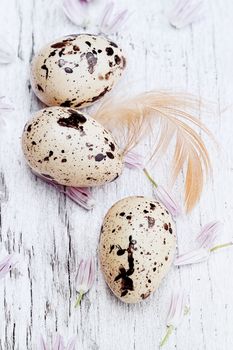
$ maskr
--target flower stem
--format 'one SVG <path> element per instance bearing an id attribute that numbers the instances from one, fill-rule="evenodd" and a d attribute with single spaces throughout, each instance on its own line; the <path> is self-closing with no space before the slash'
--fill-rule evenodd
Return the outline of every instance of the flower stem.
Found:
<path id="1" fill-rule="evenodd" d="M 158 186 L 158 185 L 150 175 L 146 168 L 144 168 L 143 171 L 146 176 L 153 185 L 156 189 Z"/>
<path id="2" fill-rule="evenodd" d="M 210 252 L 213 252 L 219 249 L 231 246 L 233 245 L 233 243 L 231 242 L 227 243 L 219 245 L 218 245 L 210 249 Z"/>
<path id="3" fill-rule="evenodd" d="M 167 327 L 167 331 L 165 335 L 160 344 L 160 347 L 163 347 L 168 340 L 174 329 L 174 327 L 175 326 L 171 325 Z"/>
<path id="4" fill-rule="evenodd" d="M 84 293 L 82 290 L 80 291 L 75 304 L 75 308 L 78 308 L 76 307 L 80 306 L 82 298 L 83 298 L 84 294 Z"/>

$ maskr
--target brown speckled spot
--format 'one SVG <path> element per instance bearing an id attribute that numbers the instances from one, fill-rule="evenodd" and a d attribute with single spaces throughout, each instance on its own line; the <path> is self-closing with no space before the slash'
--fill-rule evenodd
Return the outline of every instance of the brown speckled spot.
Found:
<path id="1" fill-rule="evenodd" d="M 59 105 L 62 107 L 71 107 L 71 101 L 67 100 Z"/>
<path id="2" fill-rule="evenodd" d="M 111 245 L 110 248 L 109 254 L 112 252 L 115 246 L 113 245 Z"/>
<path id="3" fill-rule="evenodd" d="M 109 145 L 112 152 L 114 152 L 115 148 L 115 146 L 111 141 Z"/>
<path id="4" fill-rule="evenodd" d="M 64 69 L 66 73 L 70 73 L 69 74 L 73 73 L 73 69 L 72 69 L 69 67 L 65 67 L 65 69 Z"/>
<path id="5" fill-rule="evenodd" d="M 27 128 L 27 132 L 31 132 L 32 126 L 30 123 Z"/>
<path id="6" fill-rule="evenodd" d="M 60 58 L 61 57 L 64 55 L 65 47 L 61 49 L 58 54 Z"/>
<path id="7" fill-rule="evenodd" d="M 37 89 L 42 92 L 44 92 L 44 91 L 40 84 L 37 84 Z"/>
<path id="8" fill-rule="evenodd" d="M 116 48 L 118 48 L 117 44 L 116 44 L 113 42 L 109 42 L 110 45 Z"/>
<path id="9" fill-rule="evenodd" d="M 146 293 L 141 294 L 141 297 L 143 300 L 149 297 L 150 296 L 150 292 L 146 292 Z"/>
<path id="10" fill-rule="evenodd" d="M 147 217 L 148 223 L 148 228 L 150 228 L 154 227 L 155 223 L 155 219 L 149 216 Z"/>
<path id="11" fill-rule="evenodd" d="M 95 161 L 99 162 L 103 160 L 104 158 L 105 160 L 105 156 L 102 154 L 97 154 L 95 157 Z"/>
<path id="12" fill-rule="evenodd" d="M 51 48 L 62 48 L 66 46 L 66 42 L 58 42 L 56 43 L 51 45 Z"/>
<path id="13" fill-rule="evenodd" d="M 65 60 L 63 59 L 59 59 L 58 61 L 58 65 L 59 67 L 63 67 L 65 64 Z"/>
<path id="14" fill-rule="evenodd" d="M 43 64 L 41 67 L 42 70 L 45 70 L 46 74 L 46 79 L 48 79 L 49 70 L 48 69 L 46 65 L 47 64 Z"/>
<path id="15" fill-rule="evenodd" d="M 114 159 L 114 155 L 110 152 L 106 152 L 106 154 L 110 159 Z"/>
<path id="16" fill-rule="evenodd" d="M 154 205 L 156 204 L 150 203 L 150 208 L 151 210 L 155 210 L 156 206 Z"/>
<path id="17" fill-rule="evenodd" d="M 124 56 L 122 56 L 123 66 L 123 70 L 126 66 L 126 60 Z"/>
<path id="18" fill-rule="evenodd" d="M 90 74 L 93 74 L 95 65 L 96 65 L 98 60 L 97 57 L 96 58 L 92 52 L 88 52 L 86 55 L 86 57 L 88 65 L 88 70 Z"/>
<path id="19" fill-rule="evenodd" d="M 115 277 L 114 281 L 117 282 L 115 281 L 121 280 L 121 296 L 125 296 L 128 292 L 129 291 L 133 291 L 134 289 L 133 280 L 128 276 L 131 276 L 134 272 L 134 262 L 133 251 L 136 250 L 135 245 L 138 243 L 134 240 L 133 240 L 131 234 L 129 237 L 129 245 L 127 249 L 123 249 L 119 247 L 119 250 L 123 253 L 120 255 L 123 255 L 126 251 L 128 254 L 128 268 L 127 270 L 122 266 L 119 267 L 119 274 Z M 124 292 L 127 291 L 127 293 Z"/>
<path id="20" fill-rule="evenodd" d="M 108 56 L 112 56 L 114 53 L 114 49 L 113 51 L 112 47 L 107 47 L 106 50 L 106 52 Z"/>
<path id="21" fill-rule="evenodd" d="M 121 58 L 117 55 L 115 55 L 114 58 L 116 64 L 119 65 L 121 62 Z"/>
<path id="22" fill-rule="evenodd" d="M 164 229 L 167 230 L 168 230 L 168 224 L 166 222 L 164 225 Z"/>
<path id="23" fill-rule="evenodd" d="M 60 118 L 57 122 L 60 126 L 65 127 L 72 128 L 83 131 L 80 126 L 80 122 L 82 124 L 86 122 L 86 117 L 79 113 L 71 109 L 70 111 L 69 109 L 70 115 L 68 118 Z"/>

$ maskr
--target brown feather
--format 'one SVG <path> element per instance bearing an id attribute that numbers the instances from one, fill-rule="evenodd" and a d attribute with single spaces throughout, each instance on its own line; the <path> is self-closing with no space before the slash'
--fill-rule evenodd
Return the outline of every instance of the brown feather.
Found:
<path id="1" fill-rule="evenodd" d="M 114 133 L 118 131 L 117 135 L 124 139 L 124 153 L 126 153 L 137 145 L 145 135 L 154 131 L 154 122 L 159 123 L 159 130 L 154 149 L 152 153 L 151 159 L 158 159 L 166 152 L 173 138 L 176 138 L 175 150 L 173 160 L 172 181 L 174 182 L 184 166 L 186 165 L 185 194 L 185 206 L 187 211 L 190 211 L 195 205 L 199 199 L 202 191 L 204 182 L 211 168 L 208 152 L 199 134 L 194 128 L 197 127 L 208 135 L 212 137 L 209 131 L 200 120 L 191 114 L 200 108 L 200 102 L 190 95 L 168 93 L 153 91 L 138 95 L 134 98 L 124 99 L 120 101 L 113 98 L 108 98 L 100 107 L 97 111 L 94 117 Z"/>

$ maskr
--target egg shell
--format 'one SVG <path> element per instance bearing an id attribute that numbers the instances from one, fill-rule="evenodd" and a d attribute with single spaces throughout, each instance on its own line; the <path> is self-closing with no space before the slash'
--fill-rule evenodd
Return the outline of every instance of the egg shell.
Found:
<path id="1" fill-rule="evenodd" d="M 135 196 L 122 199 L 112 206 L 106 215 L 101 230 L 99 248 L 100 261 L 105 280 L 110 288 L 117 297 L 124 302 L 131 303 L 139 302 L 145 299 L 158 288 L 162 280 L 169 270 L 173 261 L 176 244 L 176 233 L 175 224 L 171 215 L 162 204 L 154 200 L 139 196 Z"/>
<path id="2" fill-rule="evenodd" d="M 88 115 L 74 109 L 59 107 L 51 107 L 38 111 L 26 125 L 22 137 L 22 146 L 24 154 L 29 165 L 36 173 L 46 176 L 58 183 L 67 186 L 82 187 L 97 186 L 112 181 L 120 175 L 123 165 L 121 151 L 116 144 L 110 132 Z"/>
<path id="3" fill-rule="evenodd" d="M 107 93 L 119 79 L 126 64 L 126 60 L 122 54 L 122 50 L 113 42 L 102 36 L 85 34 L 75 34 L 60 38 L 42 48 L 32 61 L 31 72 L 31 82 L 33 90 L 40 100 L 49 106 L 54 106 L 73 107 L 80 108 L 91 104 L 96 101 Z"/>

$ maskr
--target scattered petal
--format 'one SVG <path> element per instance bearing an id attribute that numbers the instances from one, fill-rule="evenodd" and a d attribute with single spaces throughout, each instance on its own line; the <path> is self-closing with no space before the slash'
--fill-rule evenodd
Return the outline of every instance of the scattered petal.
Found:
<path id="1" fill-rule="evenodd" d="M 125 164 L 128 168 L 135 169 L 143 170 L 144 173 L 148 179 L 152 184 L 154 187 L 154 191 L 156 199 L 160 201 L 168 210 L 171 214 L 171 215 L 175 217 L 181 214 L 181 209 L 180 207 L 166 190 L 161 186 L 157 184 L 151 176 L 148 171 L 144 166 L 142 157 L 139 155 L 133 152 L 128 152 L 125 156 L 124 160 Z"/>
<path id="2" fill-rule="evenodd" d="M 63 3 L 63 10 L 66 15 L 72 23 L 77 24 L 75 25 L 80 26 L 84 27 L 87 26 L 88 22 L 88 7 L 89 1 L 69 0 L 64 0 Z"/>
<path id="3" fill-rule="evenodd" d="M 65 194 L 76 203 L 88 210 L 89 210 L 93 209 L 95 205 L 95 201 L 92 197 L 92 196 L 91 192 L 89 188 L 82 188 L 70 187 L 66 187 L 65 190 L 61 191 L 62 192 Z"/>
<path id="4" fill-rule="evenodd" d="M 75 350 L 75 346 L 77 339 L 76 341 L 76 337 L 72 337 L 74 338 L 71 338 L 67 346 L 67 350 Z"/>
<path id="5" fill-rule="evenodd" d="M 95 263 L 93 257 L 91 257 L 86 260 L 81 259 L 76 277 L 76 289 L 79 294 L 75 306 L 79 306 L 84 295 L 85 294 L 90 290 L 93 285 L 95 277 Z"/>
<path id="6" fill-rule="evenodd" d="M 199 245 L 201 247 L 210 249 L 212 247 L 216 240 L 219 235 L 219 232 L 222 225 L 219 221 L 214 221 L 205 225 L 201 230 L 200 234 L 197 236 L 196 241 Z"/>
<path id="7" fill-rule="evenodd" d="M 99 31 L 106 34 L 112 33 L 118 30 L 126 21 L 128 17 L 128 10 L 126 9 L 116 12 L 114 12 L 115 4 L 112 0 L 111 2 L 107 1 L 99 2 L 91 0 L 63 0 L 63 10 L 66 15 L 73 23 L 86 29 L 88 27 L 95 27 Z"/>
<path id="8" fill-rule="evenodd" d="M 64 342 L 62 337 L 58 334 L 57 334 L 55 342 L 53 346 L 53 350 L 65 350 Z"/>
<path id="9" fill-rule="evenodd" d="M 179 206 L 166 190 L 161 186 L 156 183 L 147 170 L 144 165 L 142 156 L 141 156 L 136 153 L 130 151 L 125 155 L 124 160 L 125 165 L 129 168 L 143 170 L 144 173 L 149 180 L 153 185 L 155 189 L 155 196 L 168 210 L 174 217 L 180 215 L 181 213 L 181 209 Z"/>
<path id="10" fill-rule="evenodd" d="M 89 188 L 82 188 L 66 186 L 63 186 L 57 183 L 52 179 L 45 175 L 38 174 L 34 172 L 33 172 L 36 176 L 43 180 L 54 187 L 59 191 L 67 196 L 71 199 L 77 204 L 88 210 L 94 209 L 93 208 L 95 204 L 95 201 L 92 196 L 91 192 Z"/>
<path id="11" fill-rule="evenodd" d="M 175 266 L 180 266 L 184 265 L 200 263 L 209 259 L 210 253 L 207 249 L 203 248 L 199 248 L 183 254 L 178 256 L 175 260 L 174 263 Z"/>
<path id="12" fill-rule="evenodd" d="M 66 348 L 64 345 L 64 341 L 62 337 L 58 334 L 57 333 L 54 344 L 52 347 L 52 350 L 75 350 L 76 337 L 71 338 L 69 341 Z M 44 340 L 42 336 L 40 338 L 39 346 L 39 350 L 49 350 L 49 347 L 46 345 Z"/>
<path id="13" fill-rule="evenodd" d="M 191 264 L 200 263 L 209 259 L 210 253 L 222 248 L 231 247 L 233 244 L 232 242 L 221 244 L 214 246 L 216 240 L 219 235 L 220 229 L 222 225 L 219 221 L 214 221 L 205 225 L 202 229 L 199 235 L 197 236 L 196 241 L 198 243 L 198 247 L 195 249 L 186 253 L 180 255 L 175 259 L 174 264 L 176 266 L 186 265 Z"/>
<path id="14" fill-rule="evenodd" d="M 0 64 L 7 64 L 12 63 L 15 59 L 16 56 L 14 51 L 12 47 L 10 46 L 8 42 L 6 42 L 4 38 L 1 35 L 0 40 Z"/>
<path id="15" fill-rule="evenodd" d="M 107 4 L 103 12 L 102 19 L 101 17 L 100 24 L 100 31 L 104 33 L 113 33 L 113 32 L 118 30 L 126 21 L 128 17 L 128 10 L 126 9 L 117 13 L 112 14 L 114 13 L 113 12 L 115 4 L 113 1 L 108 3 Z"/>
<path id="16" fill-rule="evenodd" d="M 157 184 L 157 188 L 155 188 L 155 197 L 164 204 L 164 205 L 172 215 L 172 216 L 176 217 L 180 215 L 181 213 L 181 209 L 177 202 L 175 202 L 175 201 L 171 196 L 162 186 L 158 185 Z"/>
<path id="17" fill-rule="evenodd" d="M 13 254 L 7 256 L 1 261 L 0 262 L 0 279 L 4 277 L 5 277 L 6 274 L 9 273 L 16 264 L 13 260 L 14 256 Z"/>
<path id="18" fill-rule="evenodd" d="M 180 29 L 194 22 L 196 22 L 200 20 L 204 17 L 204 0 L 177 0 L 169 14 L 169 21 L 172 26 L 178 29 Z"/>
<path id="19" fill-rule="evenodd" d="M 124 158 L 124 162 L 127 167 L 131 169 L 135 169 L 143 170 L 144 168 L 144 164 L 142 156 L 134 152 L 131 152 L 131 151 L 127 153 Z"/>
<path id="20" fill-rule="evenodd" d="M 48 350 L 47 346 L 46 345 L 42 335 L 41 334 L 39 345 L 39 350 Z"/>
<path id="21" fill-rule="evenodd" d="M 186 296 L 183 290 L 179 290 L 172 293 L 170 305 L 167 318 L 167 330 L 166 334 L 160 344 L 160 347 L 164 346 L 174 329 L 177 328 L 183 319 L 184 315 L 186 314 L 185 312 L 186 308 L 185 303 Z"/>

